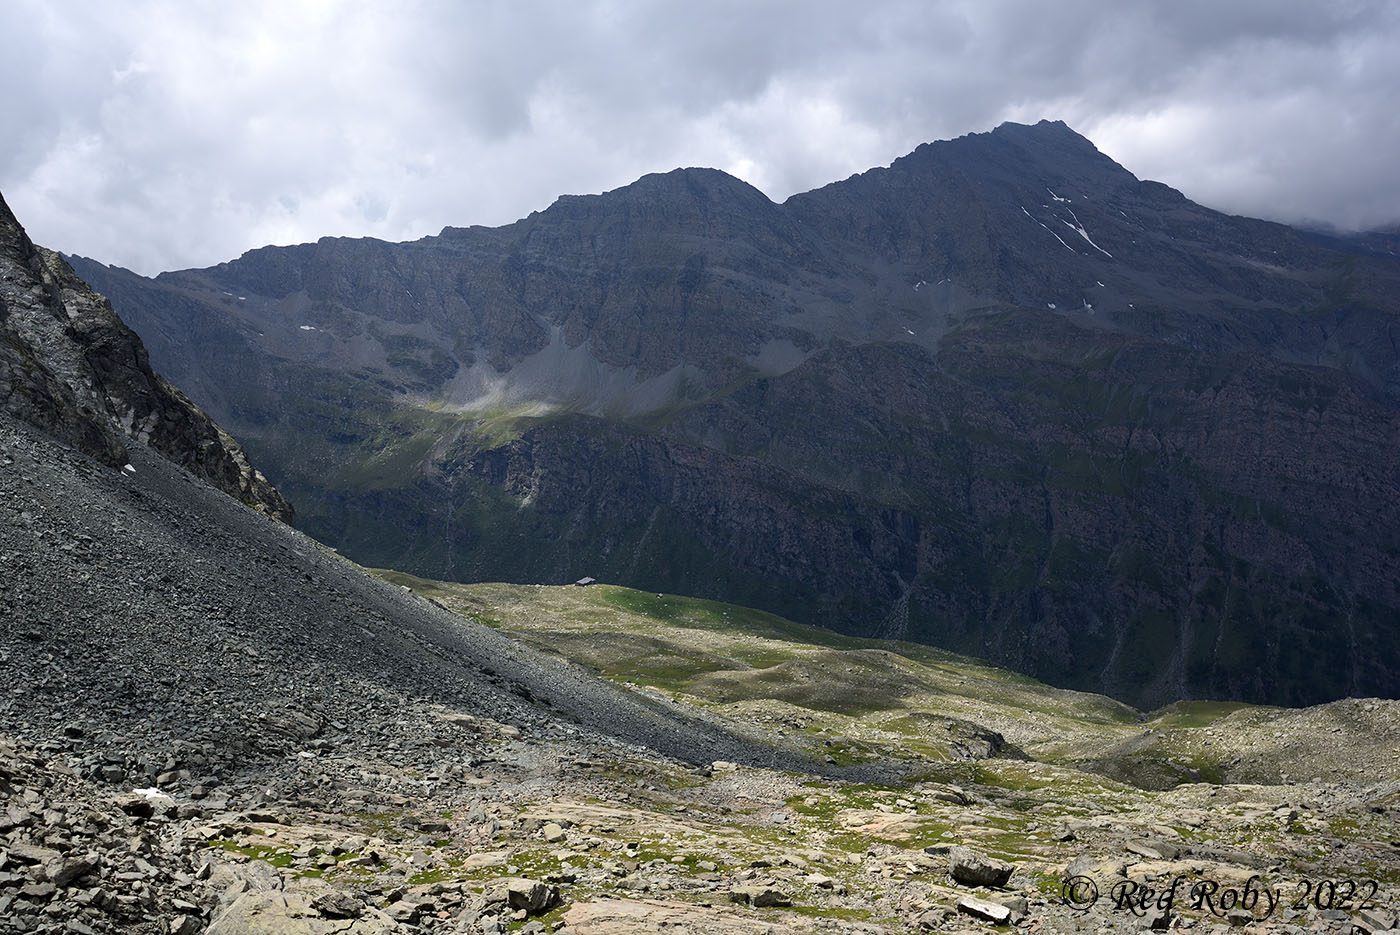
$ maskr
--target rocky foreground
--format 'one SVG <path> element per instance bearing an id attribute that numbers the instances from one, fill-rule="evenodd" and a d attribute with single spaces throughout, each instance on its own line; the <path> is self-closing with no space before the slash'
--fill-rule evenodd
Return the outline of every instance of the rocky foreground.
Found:
<path id="1" fill-rule="evenodd" d="M 1156 792 L 1115 781 L 1135 747 L 1148 757 L 1157 734 L 1106 713 L 1113 703 L 940 664 L 951 684 L 987 683 L 985 704 L 959 700 L 958 732 L 911 692 L 901 702 L 919 740 L 897 748 L 859 730 L 885 714 L 844 714 L 845 742 L 831 745 L 823 712 L 785 689 L 724 702 L 699 690 L 626 689 L 370 576 L 292 530 L 239 504 L 137 445 L 129 449 L 132 471 L 111 470 L 8 419 L 0 431 L 0 931 L 61 933 L 674 932 L 1130 932 L 1153 926 L 1207 932 L 1381 932 L 1393 927 L 1400 881 L 1399 772 L 1392 747 L 1400 706 L 1388 701 L 1344 702 L 1299 713 L 1252 709 L 1160 732 L 1224 751 L 1230 776 L 1255 776 L 1252 784 L 1192 782 Z"/>

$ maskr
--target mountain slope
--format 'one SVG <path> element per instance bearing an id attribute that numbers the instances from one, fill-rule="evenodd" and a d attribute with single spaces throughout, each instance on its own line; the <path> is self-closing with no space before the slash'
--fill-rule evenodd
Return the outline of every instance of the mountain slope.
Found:
<path id="1" fill-rule="evenodd" d="M 1062 124 L 1039 123 L 923 146 L 892 164 L 777 204 L 715 170 L 678 169 L 600 196 L 570 197 L 508 227 L 455 229 L 409 244 L 338 240 L 255 251 L 221 266 L 146 279 L 89 261 L 73 260 L 148 341 L 161 366 L 239 435 L 299 504 L 306 530 L 361 562 L 456 580 L 562 581 L 589 574 L 632 586 L 730 599 L 849 633 L 901 636 L 979 655 L 1063 685 L 1105 691 L 1141 706 L 1201 695 L 1290 704 L 1400 691 L 1400 540 L 1385 518 L 1400 511 L 1400 262 L 1380 253 L 1334 250 L 1281 225 L 1218 214 L 1121 168 Z"/>

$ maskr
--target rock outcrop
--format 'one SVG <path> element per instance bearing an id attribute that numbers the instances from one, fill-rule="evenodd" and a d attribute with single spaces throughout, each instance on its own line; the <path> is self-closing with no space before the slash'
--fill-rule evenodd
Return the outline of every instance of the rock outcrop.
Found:
<path id="1" fill-rule="evenodd" d="M 290 523 L 293 508 L 250 462 L 243 448 L 177 389 L 152 371 L 142 340 L 116 316 L 109 302 L 90 288 L 57 253 L 34 245 L 0 196 L 0 404 L 4 410 L 42 428 L 107 465 L 120 468 L 128 462 L 122 437 L 140 442 L 251 507 Z"/>

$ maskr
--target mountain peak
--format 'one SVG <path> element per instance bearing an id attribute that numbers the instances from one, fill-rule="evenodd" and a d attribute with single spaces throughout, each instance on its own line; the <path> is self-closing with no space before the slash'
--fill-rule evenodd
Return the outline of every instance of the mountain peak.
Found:
<path id="1" fill-rule="evenodd" d="M 1062 120 L 1053 120 L 1043 119 L 1034 124 L 1025 124 L 1009 121 L 1004 122 L 992 130 L 992 134 L 1011 135 L 1027 133 L 1061 136 L 1069 135 L 1087 141 L 1085 137 L 1078 133 Z"/>
<path id="2" fill-rule="evenodd" d="M 649 173 L 631 183 L 598 195 L 563 195 L 557 199 L 551 209 L 566 204 L 609 202 L 645 202 L 655 199 L 681 199 L 696 202 L 772 203 L 764 193 L 748 183 L 719 169 L 700 167 L 683 167 L 660 173 Z"/>
<path id="3" fill-rule="evenodd" d="M 985 136 L 995 140 L 1009 142 L 1022 147 L 1051 147 L 1112 161 L 1103 156 L 1091 140 L 1076 131 L 1063 121 L 1042 120 L 1032 125 L 1007 122 L 1001 124 Z"/>
<path id="4" fill-rule="evenodd" d="M 630 184 L 601 194 L 560 196 L 547 210 L 532 215 L 525 221 L 536 237 L 546 230 L 569 228 L 582 224 L 600 231 L 605 228 L 629 241 L 647 230 L 649 236 L 670 235 L 682 231 L 723 239 L 736 238 L 750 242 L 765 239 L 756 229 L 784 224 L 780 210 L 761 190 L 719 169 L 690 167 L 645 175 Z"/>

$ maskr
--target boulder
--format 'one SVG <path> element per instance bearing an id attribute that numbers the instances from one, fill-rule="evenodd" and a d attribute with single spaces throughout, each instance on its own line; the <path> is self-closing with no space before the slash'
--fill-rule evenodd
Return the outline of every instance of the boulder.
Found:
<path id="1" fill-rule="evenodd" d="M 970 848 L 958 846 L 952 848 L 949 854 L 949 873 L 955 881 L 964 885 L 995 888 L 1004 886 L 1009 880 L 1015 869 L 1013 865 L 1004 861 L 990 857 Z"/>
<path id="2" fill-rule="evenodd" d="M 1129 852 L 1149 860 L 1173 860 L 1180 856 L 1182 849 L 1177 845 L 1158 839 L 1131 840 L 1125 845 L 1125 849 Z"/>
<path id="3" fill-rule="evenodd" d="M 520 909 L 531 915 L 542 913 L 547 911 L 559 903 L 560 896 L 558 888 L 542 882 L 523 878 L 510 878 L 505 882 L 507 903 L 513 909 Z"/>
<path id="4" fill-rule="evenodd" d="M 345 919 L 358 918 L 363 914 L 365 907 L 364 902 L 351 894 L 333 891 L 322 894 L 311 901 L 311 907 L 324 917 L 331 918 Z"/>
<path id="5" fill-rule="evenodd" d="M 1010 921 L 1012 913 L 1009 908 L 998 903 L 976 897 L 969 896 L 960 898 L 956 905 L 958 911 L 983 921 L 987 921 L 996 924 L 1003 924 Z"/>
<path id="6" fill-rule="evenodd" d="M 99 855 L 92 853 L 80 856 L 65 856 L 47 861 L 43 865 L 49 881 L 59 888 L 66 887 L 98 866 L 100 861 Z"/>
<path id="7" fill-rule="evenodd" d="M 781 891 L 768 886 L 754 885 L 733 887 L 729 893 L 731 901 L 756 908 L 791 905 L 791 898 Z"/>

